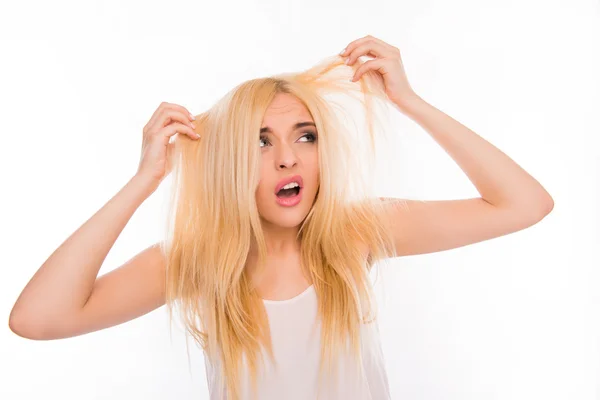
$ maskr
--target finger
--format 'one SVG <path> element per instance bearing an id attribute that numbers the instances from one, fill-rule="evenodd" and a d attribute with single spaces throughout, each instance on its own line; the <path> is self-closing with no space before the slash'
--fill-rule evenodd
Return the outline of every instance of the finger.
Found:
<path id="1" fill-rule="evenodd" d="M 370 56 L 376 58 L 380 58 L 385 57 L 388 53 L 386 48 L 381 44 L 373 41 L 369 41 L 354 48 L 349 54 L 347 62 L 346 61 L 347 65 L 353 65 L 356 60 L 361 56 Z"/>
<path id="2" fill-rule="evenodd" d="M 193 122 L 190 122 L 189 117 L 185 114 L 177 110 L 173 109 L 164 109 L 158 116 L 154 126 L 150 128 L 150 132 L 156 131 L 176 121 L 189 126 L 190 128 L 195 129 Z"/>
<path id="3" fill-rule="evenodd" d="M 346 47 L 342 53 L 340 53 L 341 56 L 345 56 L 348 54 L 358 46 L 362 44 L 370 39 L 370 36 L 364 36 L 366 37 L 360 38 L 349 43 Z"/>
<path id="4" fill-rule="evenodd" d="M 153 126 L 156 120 L 156 119 L 160 113 L 167 104 L 166 102 L 162 102 L 155 110 L 147 123 L 144 127 L 143 132 L 145 133 L 149 130 L 151 126 Z"/>
<path id="5" fill-rule="evenodd" d="M 177 110 L 181 112 L 185 115 L 188 115 L 190 120 L 195 120 L 194 116 L 184 107 L 180 105 L 172 103 L 166 102 L 162 102 L 157 108 L 144 128 L 145 131 L 149 130 L 154 124 L 155 126 L 156 121 L 164 110 L 172 109 Z"/>
<path id="6" fill-rule="evenodd" d="M 198 139 L 195 130 L 188 126 L 188 125 L 177 122 L 168 125 L 164 127 L 159 131 L 161 136 L 163 135 L 167 138 L 169 138 L 177 133 L 184 134 L 193 139 Z"/>
<path id="7" fill-rule="evenodd" d="M 168 103 L 168 107 L 179 111 L 183 113 L 185 115 L 191 120 L 194 120 L 195 118 L 193 114 L 186 108 L 178 104 L 170 103 Z"/>
<path id="8" fill-rule="evenodd" d="M 391 54 L 398 49 L 392 46 L 384 41 L 370 35 L 366 36 L 349 43 L 347 47 L 340 53 L 340 56 L 346 56 L 359 46 L 364 44 L 370 42 L 378 44 L 384 48 L 389 49 Z"/>
<path id="9" fill-rule="evenodd" d="M 159 129 L 171 123 L 176 121 L 187 124 L 187 125 L 191 126 L 192 122 L 190 120 L 189 116 L 184 112 L 175 109 L 167 108 L 160 113 L 155 124 L 158 125 L 158 129 Z"/>
<path id="10" fill-rule="evenodd" d="M 360 79 L 363 74 L 370 70 L 378 70 L 383 73 L 382 74 L 386 71 L 383 71 L 383 60 L 381 59 L 373 59 L 375 60 L 370 60 L 365 62 L 359 67 L 357 69 L 352 80 L 352 81 L 356 81 Z"/>

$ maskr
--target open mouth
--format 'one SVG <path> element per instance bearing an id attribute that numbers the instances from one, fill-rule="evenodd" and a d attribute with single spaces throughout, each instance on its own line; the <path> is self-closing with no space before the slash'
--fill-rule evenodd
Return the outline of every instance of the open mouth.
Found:
<path id="1" fill-rule="evenodd" d="M 295 188 L 286 189 L 282 189 L 277 193 L 277 197 L 282 198 L 288 198 L 293 197 L 299 194 L 301 189 L 300 187 L 293 187 Z"/>

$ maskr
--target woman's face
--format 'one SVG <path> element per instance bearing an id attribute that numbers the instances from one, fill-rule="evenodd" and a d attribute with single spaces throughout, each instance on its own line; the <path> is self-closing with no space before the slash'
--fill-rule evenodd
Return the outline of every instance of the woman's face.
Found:
<path id="1" fill-rule="evenodd" d="M 257 206 L 260 216 L 267 222 L 280 227 L 295 227 L 301 224 L 313 205 L 319 186 L 319 175 L 317 133 L 314 121 L 306 107 L 294 95 L 279 93 L 275 97 L 265 113 L 261 127 L 260 139 L 261 155 L 261 176 L 256 195 Z M 279 202 L 276 189 L 281 180 L 299 175 L 302 179 L 300 191 L 297 198 L 282 198 Z M 281 203 L 285 201 L 298 203 L 289 207 Z M 296 128 L 297 123 L 309 123 Z M 296 194 L 297 189 L 291 193 Z"/>

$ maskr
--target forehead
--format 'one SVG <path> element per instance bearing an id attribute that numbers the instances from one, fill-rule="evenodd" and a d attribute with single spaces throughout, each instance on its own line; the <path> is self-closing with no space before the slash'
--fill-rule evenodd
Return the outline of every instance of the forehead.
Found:
<path id="1" fill-rule="evenodd" d="M 313 120 L 309 111 L 297 97 L 286 93 L 278 93 L 274 98 L 267 109 L 263 118 L 263 125 L 273 125 L 285 122 L 294 123 L 298 120 L 309 121 Z"/>

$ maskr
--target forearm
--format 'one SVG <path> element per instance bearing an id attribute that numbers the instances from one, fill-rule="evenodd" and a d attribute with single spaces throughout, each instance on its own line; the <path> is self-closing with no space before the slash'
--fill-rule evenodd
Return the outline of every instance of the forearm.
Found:
<path id="1" fill-rule="evenodd" d="M 22 325 L 40 327 L 47 323 L 55 322 L 79 310 L 89 298 L 100 268 L 109 251 L 139 205 L 153 192 L 154 188 L 141 178 L 134 177 L 98 211 L 81 226 L 56 249 L 37 271 L 23 290 L 16 302 L 10 316 L 11 321 Z"/>
<path id="2" fill-rule="evenodd" d="M 553 201 L 551 197 L 541 184 L 504 153 L 474 132 L 454 119 L 428 103 L 415 94 L 409 99 L 397 105 L 403 113 L 423 127 L 433 138 L 450 156 L 465 173 L 476 188 L 484 200 L 493 205 L 501 207 L 508 207 L 526 212 L 543 212 L 553 207 Z"/>

